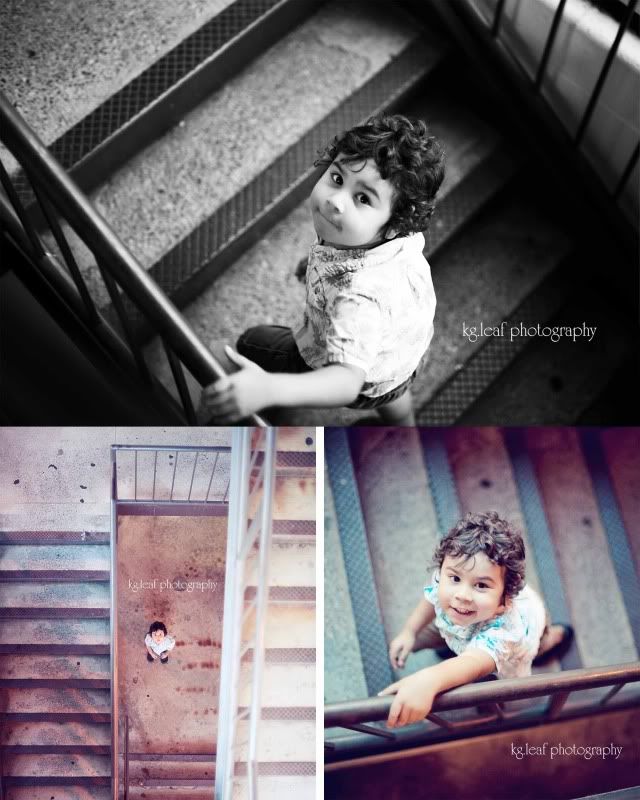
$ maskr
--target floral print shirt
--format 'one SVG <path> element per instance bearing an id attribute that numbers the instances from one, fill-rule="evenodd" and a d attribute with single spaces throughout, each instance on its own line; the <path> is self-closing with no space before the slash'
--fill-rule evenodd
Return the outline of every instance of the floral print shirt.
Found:
<path id="1" fill-rule="evenodd" d="M 418 366 L 431 341 L 436 302 L 429 265 L 422 253 L 425 243 L 421 232 L 389 241 L 370 249 L 341 250 L 316 242 L 310 249 L 306 282 L 306 301 L 302 326 L 293 334 L 302 358 L 314 370 L 333 363 L 355 365 L 364 371 L 366 378 L 360 394 L 371 397 L 378 397 L 396 388 L 411 376 Z"/>
<path id="2" fill-rule="evenodd" d="M 538 651 L 541 637 L 544 630 L 546 614 L 542 600 L 531 587 L 525 586 L 516 597 L 507 600 L 505 612 L 489 620 L 467 626 L 461 626 L 453 623 L 443 610 L 438 601 L 438 571 L 435 570 L 431 584 L 424 588 L 425 599 L 435 607 L 436 615 L 435 624 L 450 649 L 459 655 L 469 648 L 477 648 L 489 654 L 495 661 L 497 678 L 525 677 L 531 674 L 531 664 Z"/>

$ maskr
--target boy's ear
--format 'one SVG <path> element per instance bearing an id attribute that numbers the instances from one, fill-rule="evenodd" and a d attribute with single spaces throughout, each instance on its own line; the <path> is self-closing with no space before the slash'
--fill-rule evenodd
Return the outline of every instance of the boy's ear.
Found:
<path id="1" fill-rule="evenodd" d="M 393 227 L 388 227 L 385 231 L 383 236 L 385 240 L 391 240 L 395 238 L 398 234 L 398 231 Z"/>

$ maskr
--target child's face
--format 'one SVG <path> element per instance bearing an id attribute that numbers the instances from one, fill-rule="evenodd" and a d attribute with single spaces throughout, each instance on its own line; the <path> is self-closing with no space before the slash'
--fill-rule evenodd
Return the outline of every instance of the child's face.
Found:
<path id="1" fill-rule="evenodd" d="M 372 247 L 384 241 L 382 230 L 391 217 L 393 201 L 393 186 L 389 180 L 382 179 L 375 163 L 369 159 L 353 162 L 343 163 L 340 154 L 318 181 L 310 194 L 311 212 L 316 233 L 323 242 L 338 249 Z"/>
<path id="2" fill-rule="evenodd" d="M 151 635 L 153 640 L 158 644 L 160 644 L 163 640 L 165 636 L 164 632 L 161 630 L 154 630 Z"/>
<path id="3" fill-rule="evenodd" d="M 438 595 L 439 602 L 447 616 L 457 625 L 465 626 L 489 620 L 505 610 L 503 602 L 505 568 L 494 563 L 483 553 L 478 553 L 474 556 L 445 557 L 441 568 Z"/>

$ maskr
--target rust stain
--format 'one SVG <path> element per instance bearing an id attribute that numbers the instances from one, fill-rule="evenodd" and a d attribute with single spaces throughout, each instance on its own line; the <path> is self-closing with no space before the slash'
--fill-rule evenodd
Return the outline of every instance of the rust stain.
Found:
<path id="1" fill-rule="evenodd" d="M 181 640 L 175 642 L 177 647 L 184 646 L 185 644 L 185 642 Z"/>
<path id="2" fill-rule="evenodd" d="M 210 646 L 213 644 L 212 639 L 209 638 L 205 639 L 197 640 L 197 644 L 200 646 Z"/>
<path id="3" fill-rule="evenodd" d="M 200 662 L 200 667 L 206 669 L 211 669 L 215 668 L 219 666 L 217 662 L 213 661 L 203 661 L 205 662 Z"/>

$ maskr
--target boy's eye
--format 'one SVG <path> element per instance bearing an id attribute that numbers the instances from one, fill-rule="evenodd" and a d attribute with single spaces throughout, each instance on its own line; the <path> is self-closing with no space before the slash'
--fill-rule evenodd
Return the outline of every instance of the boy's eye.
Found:
<path id="1" fill-rule="evenodd" d="M 332 182 L 338 185 L 342 185 L 343 181 L 342 175 L 338 172 L 331 172 L 330 174 L 330 178 Z"/>
<path id="2" fill-rule="evenodd" d="M 487 585 L 487 584 L 481 582 L 477 584 L 477 587 L 481 589 L 488 588 Z"/>
<path id="3" fill-rule="evenodd" d="M 457 582 L 459 579 L 459 577 L 455 575 L 449 575 L 450 579 L 454 582 Z"/>
<path id="4" fill-rule="evenodd" d="M 369 198 L 366 194 L 360 193 L 361 194 L 357 195 L 359 202 L 364 205 L 370 205 L 371 203 Z"/>

